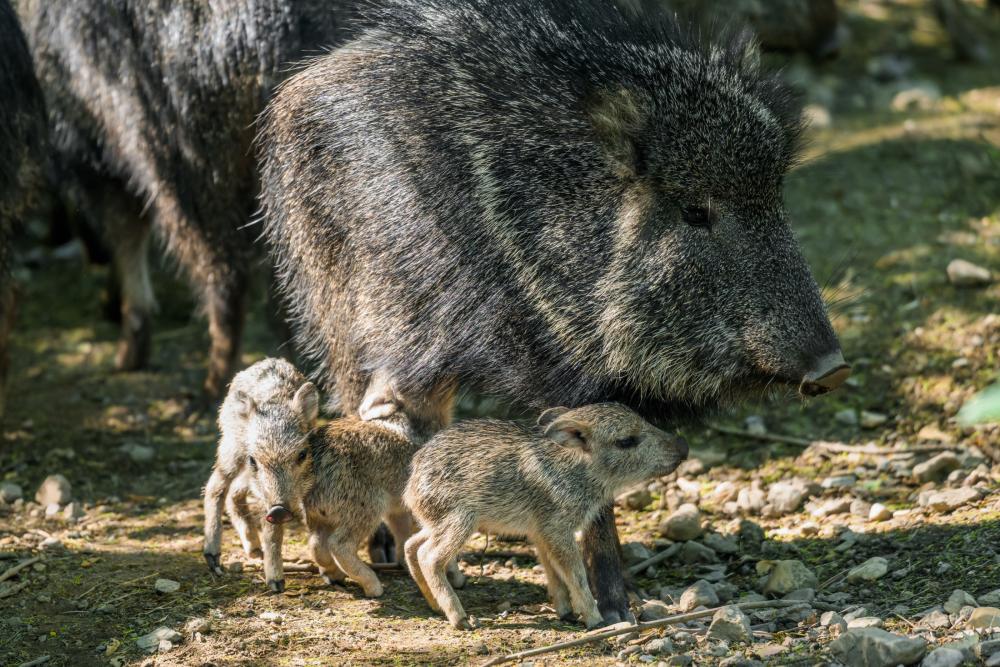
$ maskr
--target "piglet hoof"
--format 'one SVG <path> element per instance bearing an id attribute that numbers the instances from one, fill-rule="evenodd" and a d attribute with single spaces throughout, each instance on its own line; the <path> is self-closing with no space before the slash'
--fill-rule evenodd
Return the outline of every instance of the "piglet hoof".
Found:
<path id="1" fill-rule="evenodd" d="M 383 594 L 384 590 L 382 585 L 380 582 L 376 582 L 372 585 L 364 588 L 364 593 L 366 597 L 372 598 L 379 597 Z"/>
<path id="2" fill-rule="evenodd" d="M 336 578 L 328 574 L 323 574 L 322 578 L 326 585 L 335 586 L 343 583 L 343 578 Z"/>
<path id="3" fill-rule="evenodd" d="M 461 630 L 471 630 L 478 626 L 479 624 L 465 616 L 461 616 L 453 620 L 452 624 L 456 629 Z"/>
<path id="4" fill-rule="evenodd" d="M 466 583 L 466 576 L 458 569 L 447 571 L 447 579 L 454 589 L 462 589 Z"/>
<path id="5" fill-rule="evenodd" d="M 280 593 L 284 592 L 285 588 L 285 583 L 283 579 L 277 580 L 270 580 L 266 582 L 271 591 L 275 593 Z"/>
<path id="6" fill-rule="evenodd" d="M 224 572 L 220 560 L 220 554 L 204 553 L 204 557 L 211 572 L 216 575 L 222 575 Z"/>

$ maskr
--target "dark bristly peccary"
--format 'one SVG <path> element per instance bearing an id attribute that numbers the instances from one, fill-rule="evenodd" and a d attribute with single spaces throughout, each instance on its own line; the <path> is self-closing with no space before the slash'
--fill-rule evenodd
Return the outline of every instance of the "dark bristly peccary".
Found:
<path id="1" fill-rule="evenodd" d="M 256 207 L 257 178 L 252 148 L 255 120 L 276 84 L 289 72 L 290 64 L 337 41 L 335 10 L 327 0 L 221 0 L 208 3 L 165 0 L 23 0 L 18 4 L 48 106 L 59 179 L 69 200 L 91 223 L 103 227 L 121 285 L 122 338 L 116 363 L 124 370 L 146 366 L 150 351 L 150 317 L 155 305 L 147 258 L 149 232 L 154 228 L 191 282 L 208 319 L 211 347 L 205 390 L 209 396 L 221 395 L 238 359 L 255 229 L 244 229 Z"/>
<path id="2" fill-rule="evenodd" d="M 0 420 L 4 414 L 5 385 L 8 363 L 7 341 L 13 322 L 15 296 L 11 273 L 10 244 L 15 225 L 31 207 L 44 181 L 44 162 L 45 118 L 41 92 L 35 77 L 27 45 L 16 15 L 8 0 L 0 0 Z"/>
<path id="3" fill-rule="evenodd" d="M 456 386 L 473 386 L 538 407 L 618 400 L 661 422 L 792 387 L 809 397 L 838 387 L 850 373 L 826 314 L 820 293 L 794 238 L 782 201 L 783 176 L 796 159 L 801 114 L 776 77 L 761 70 L 754 43 L 740 35 L 710 46 L 686 36 L 660 14 L 633 17 L 604 0 L 389 0 L 371 16 L 375 27 L 286 81 L 262 118 L 262 202 L 280 279 L 294 310 L 300 342 L 346 413 L 379 414 L 396 404 L 432 429 L 448 422 Z M 584 535 L 587 565 L 604 618 L 612 622 L 628 615 L 612 511 L 608 504 Z"/>
<path id="4" fill-rule="evenodd" d="M 566 621 L 576 613 L 589 629 L 603 621 L 588 585 L 583 560 L 573 534 L 582 529 L 625 487 L 673 472 L 687 454 L 687 443 L 654 427 L 624 405 L 610 403 L 584 406 L 576 409 L 550 408 L 540 415 L 536 429 L 500 420 L 475 420 L 459 423 L 441 432 L 415 454 L 404 497 L 422 529 L 405 543 L 405 555 L 411 573 L 432 608 L 443 613 L 457 629 L 471 627 L 462 605 L 446 579 L 446 570 L 473 531 L 526 536 L 534 543 L 557 614 Z"/>

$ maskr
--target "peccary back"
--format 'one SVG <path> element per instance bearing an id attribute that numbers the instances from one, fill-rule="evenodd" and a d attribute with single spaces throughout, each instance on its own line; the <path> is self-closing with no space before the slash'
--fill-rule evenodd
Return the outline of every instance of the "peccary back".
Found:
<path id="1" fill-rule="evenodd" d="M 791 232 L 782 203 L 782 178 L 795 159 L 800 115 L 776 79 L 760 71 L 752 43 L 734 37 L 722 47 L 699 44 L 662 19 L 627 17 L 605 0 L 401 0 L 387 2 L 371 20 L 375 27 L 284 83 L 262 122 L 262 194 L 268 236 L 299 325 L 299 339 L 347 411 L 355 410 L 370 372 L 385 371 L 403 393 L 425 393 L 448 377 L 539 406 L 619 400 L 655 417 L 697 411 L 786 384 L 819 394 L 845 379 L 847 371 L 818 290 Z"/>

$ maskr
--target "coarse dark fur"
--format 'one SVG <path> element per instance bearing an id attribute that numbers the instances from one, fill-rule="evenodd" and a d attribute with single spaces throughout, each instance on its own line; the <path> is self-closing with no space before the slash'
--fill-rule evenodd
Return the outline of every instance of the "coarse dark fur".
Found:
<path id="1" fill-rule="evenodd" d="M 691 415 L 802 382 L 821 359 L 840 352 L 816 285 L 792 234 L 782 203 L 782 177 L 794 161 L 801 127 L 798 108 L 775 77 L 761 71 L 753 42 L 735 36 L 716 46 L 698 43 L 661 15 L 627 16 L 605 0 L 390 0 L 371 11 L 372 29 L 287 81 L 267 109 L 261 127 L 262 205 L 282 284 L 297 319 L 299 347 L 311 355 L 322 383 L 337 395 L 344 412 L 356 413 L 373 377 L 390 389 L 398 404 L 428 407 L 422 417 L 446 424 L 455 382 L 539 406 L 620 400 L 656 420 Z M 597 544 L 613 542 L 613 520 L 607 508 L 586 537 L 589 561 L 619 581 L 615 553 L 593 554 Z M 628 607 L 621 588 L 597 593 L 604 609 L 607 592 L 621 611 Z"/>
<path id="2" fill-rule="evenodd" d="M 148 233 L 154 228 L 195 288 L 209 324 L 211 351 L 205 388 L 209 395 L 219 395 L 231 376 L 239 352 L 254 231 L 244 230 L 256 205 L 257 178 L 251 147 L 256 117 L 293 62 L 335 43 L 338 36 L 335 10 L 327 0 L 224 0 L 207 3 L 171 0 L 23 0 L 19 6 L 48 106 L 59 179 L 67 196 L 86 218 L 104 230 L 121 284 L 122 338 L 117 361 L 121 369 L 144 367 L 150 352 L 150 316 L 155 307 L 147 260 Z"/>
<path id="3" fill-rule="evenodd" d="M 17 17 L 8 0 L 0 0 L 0 420 L 4 414 L 6 376 L 9 362 L 7 343 L 14 316 L 15 293 L 12 277 L 11 239 L 18 222 L 32 206 L 44 184 L 45 115 L 41 92 L 34 74 L 30 55 Z"/>

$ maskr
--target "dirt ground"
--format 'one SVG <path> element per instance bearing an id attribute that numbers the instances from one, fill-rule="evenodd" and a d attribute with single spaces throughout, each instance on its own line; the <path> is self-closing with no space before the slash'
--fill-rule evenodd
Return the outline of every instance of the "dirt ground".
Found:
<path id="1" fill-rule="evenodd" d="M 957 257 L 1000 271 L 1000 47 L 987 64 L 955 64 L 939 28 L 915 2 L 846 2 L 850 38 L 841 57 L 825 64 L 773 57 L 804 90 L 815 120 L 805 162 L 788 177 L 787 201 L 799 238 L 821 284 L 854 374 L 849 386 L 828 397 L 804 403 L 791 398 L 720 417 L 713 423 L 743 430 L 746 416 L 760 416 L 772 435 L 877 448 L 868 453 L 729 436 L 705 425 L 683 429 L 697 461 L 653 485 L 643 509 L 618 508 L 622 540 L 656 551 L 669 545 L 658 526 L 681 501 L 697 502 L 709 530 L 739 536 L 737 552 L 686 564 L 676 557 L 635 577 L 635 597 L 672 599 L 701 577 L 730 584 L 737 597 L 758 589 L 757 561 L 797 558 L 818 576 L 813 611 L 795 616 L 769 611 L 752 616 L 754 643 L 723 646 L 705 637 L 706 622 L 670 632 L 677 654 L 648 657 L 643 646 L 655 633 L 633 641 L 595 643 L 544 657 L 545 665 L 663 662 L 712 664 L 741 655 L 771 664 L 814 664 L 830 660 L 831 631 L 819 622 L 823 610 L 864 607 L 890 630 L 939 644 L 963 639 L 961 617 L 945 628 L 921 629 L 918 615 L 960 589 L 979 597 L 1000 586 L 1000 425 L 960 428 L 953 419 L 964 400 L 993 381 L 1000 366 L 1000 280 L 976 289 L 951 286 L 944 268 Z M 481 628 L 461 633 L 432 613 L 404 573 L 384 573 L 385 597 L 368 601 L 353 583 L 329 588 L 313 573 L 290 573 L 285 594 L 271 594 L 227 527 L 224 560 L 239 571 L 211 576 L 201 556 L 201 490 L 214 459 L 214 415 L 189 411 L 201 380 L 207 337 L 186 290 L 165 267 L 156 275 L 161 307 L 155 328 L 153 368 L 147 373 L 112 373 L 117 326 L 100 317 L 107 268 L 86 265 L 78 253 L 27 248 L 20 318 L 14 335 L 8 412 L 0 455 L 0 479 L 21 485 L 25 500 L 0 507 L 0 573 L 28 556 L 42 559 L 0 584 L 0 664 L 15 665 L 49 655 L 48 665 L 210 665 L 462 664 L 582 636 L 582 627 L 560 622 L 546 605 L 544 583 L 530 547 L 520 543 L 471 542 L 462 565 L 470 583 L 458 594 Z M 777 516 L 753 506 L 753 491 L 794 476 L 818 481 L 853 475 L 842 487 L 835 481 L 801 510 Z M 63 473 L 86 513 L 78 520 L 48 518 L 32 500 L 45 476 Z M 921 485 L 912 475 L 912 466 L 937 452 L 902 450 L 928 446 L 957 453 L 960 474 Z M 266 321 L 261 289 L 248 326 L 245 363 L 280 351 Z M 975 487 L 979 496 L 948 513 L 920 505 L 920 491 Z M 170 651 L 147 655 L 135 640 L 162 625 L 185 635 Z M 851 585 L 841 575 L 874 555 L 890 560 L 888 576 Z M 900 79 L 884 82 L 870 75 L 886 53 L 912 66 Z M 820 503 L 845 498 L 860 503 L 851 511 L 810 513 Z M 303 532 L 293 527 L 285 560 L 305 555 Z M 464 400 L 464 413 L 503 410 L 496 401 Z M 870 521 L 864 504 L 879 502 L 895 515 L 886 521 Z M 153 587 L 158 577 L 180 582 L 178 592 L 160 594 Z M 767 531 L 762 544 L 739 525 L 746 518 Z M 208 619 L 197 634 L 184 628 L 191 619 Z M 974 663 L 989 653 L 975 649 L 965 656 Z"/>

